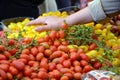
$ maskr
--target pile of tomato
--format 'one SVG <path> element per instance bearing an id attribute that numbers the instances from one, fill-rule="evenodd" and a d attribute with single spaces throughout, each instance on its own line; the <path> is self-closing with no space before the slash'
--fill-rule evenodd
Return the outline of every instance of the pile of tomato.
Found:
<path id="1" fill-rule="evenodd" d="M 1 39 L 0 48 L 0 80 L 73 80 L 71 79 L 80 80 L 82 76 L 82 75 L 92 70 L 101 68 L 103 64 L 98 61 L 92 59 L 86 55 L 84 49 L 80 48 L 70 48 L 68 47 L 69 43 L 64 39 L 65 35 L 64 30 L 60 30 L 58 31 L 52 30 L 43 38 L 41 38 L 37 40 L 30 38 L 21 38 L 17 40 L 15 39 L 9 39 L 7 38 L 3 39 L 3 38 Z M 96 48 L 97 46 L 93 43 L 91 44 L 89 44 L 89 50 L 92 50 Z"/>

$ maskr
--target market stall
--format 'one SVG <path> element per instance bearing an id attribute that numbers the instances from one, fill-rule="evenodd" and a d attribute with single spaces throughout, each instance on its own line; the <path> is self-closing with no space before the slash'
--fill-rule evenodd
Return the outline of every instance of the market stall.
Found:
<path id="1" fill-rule="evenodd" d="M 28 26 L 25 24 L 32 20 L 30 18 L 26 18 L 21 21 L 14 22 L 14 21 L 9 22 L 9 24 L 5 25 L 9 30 L 4 29 L 4 30 L 0 32 L 0 80 L 85 80 L 85 78 L 91 78 L 91 80 L 97 80 L 98 76 L 98 75 L 94 75 L 99 73 L 99 78 L 101 80 L 113 80 L 112 77 L 115 80 L 120 80 L 120 54 L 120 15 L 118 15 L 114 20 L 114 22 L 111 18 L 112 21 L 108 22 L 105 24 L 96 24 L 93 22 L 87 24 L 79 25 L 75 25 L 70 27 L 65 23 L 60 30 L 55 30 L 40 32 L 36 32 L 34 29 L 36 25 Z M 68 16 L 67 12 L 62 12 L 56 11 L 58 12 L 51 12 L 45 13 L 38 17 L 49 16 L 53 16 L 64 17 Z M 109 71 L 111 72 L 106 72 Z"/>

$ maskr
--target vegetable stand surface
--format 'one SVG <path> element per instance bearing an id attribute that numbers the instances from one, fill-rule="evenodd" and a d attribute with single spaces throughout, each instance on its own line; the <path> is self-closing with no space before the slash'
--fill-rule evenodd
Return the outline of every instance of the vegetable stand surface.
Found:
<path id="1" fill-rule="evenodd" d="M 94 22 L 82 25 L 76 25 L 69 27 L 69 25 L 67 25 L 60 30 L 55 30 L 40 32 L 36 32 L 34 29 L 35 25 L 31 26 L 25 26 L 26 23 L 30 21 L 31 20 L 27 18 L 22 21 L 18 22 L 11 22 L 7 27 L 13 32 L 9 32 L 3 31 L 0 34 L 3 38 L 0 38 L 0 79 L 3 80 L 56 80 L 80 80 L 83 74 L 85 74 L 93 70 L 105 70 L 114 72 L 116 75 L 120 75 L 120 55 L 119 57 L 120 49 L 120 42 L 119 33 L 117 32 L 114 33 L 110 31 L 113 25 L 113 24 L 109 23 L 103 24 L 94 24 Z M 59 12 L 53 12 L 45 13 L 41 16 L 39 17 L 53 15 L 61 17 L 66 17 L 68 14 L 65 12 L 61 12 L 57 11 Z M 118 25 L 114 25 L 118 27 L 120 26 Z"/>

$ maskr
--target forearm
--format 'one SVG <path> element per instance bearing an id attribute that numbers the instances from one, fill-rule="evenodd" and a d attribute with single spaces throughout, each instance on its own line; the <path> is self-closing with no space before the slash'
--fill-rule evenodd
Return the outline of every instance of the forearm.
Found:
<path id="1" fill-rule="evenodd" d="M 90 13 L 90 9 L 87 7 L 69 16 L 65 19 L 67 23 L 67 24 L 71 25 L 80 24 L 87 23 L 93 21 L 93 19 Z"/>

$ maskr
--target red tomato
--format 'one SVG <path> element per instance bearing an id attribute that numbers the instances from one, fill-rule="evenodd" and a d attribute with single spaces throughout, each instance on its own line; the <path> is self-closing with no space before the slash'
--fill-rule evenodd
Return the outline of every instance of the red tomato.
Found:
<path id="1" fill-rule="evenodd" d="M 42 79 L 43 80 L 48 80 L 49 76 L 46 72 L 40 71 L 38 73 L 38 78 Z"/>
<path id="2" fill-rule="evenodd" d="M 50 50 L 53 52 L 58 50 L 57 49 L 56 46 L 50 46 Z"/>
<path id="3" fill-rule="evenodd" d="M 9 65 L 7 64 L 0 64 L 0 68 L 7 72 L 9 68 Z"/>
<path id="4" fill-rule="evenodd" d="M 97 48 L 97 44 L 96 43 L 92 43 L 89 47 L 89 50 L 95 50 L 93 49 Z"/>
<path id="5" fill-rule="evenodd" d="M 44 53 L 45 47 L 43 46 L 38 46 L 38 51 L 42 53 Z"/>
<path id="6" fill-rule="evenodd" d="M 36 56 L 36 60 L 38 61 L 42 61 L 40 60 L 44 57 L 43 53 L 38 53 Z"/>
<path id="7" fill-rule="evenodd" d="M 9 80 L 13 80 L 13 75 L 11 73 L 7 72 L 6 75 L 7 75 L 7 79 Z"/>
<path id="8" fill-rule="evenodd" d="M 56 66 L 57 70 L 61 70 L 63 67 L 63 65 L 61 64 L 57 64 Z"/>
<path id="9" fill-rule="evenodd" d="M 69 60 L 64 60 L 63 62 L 63 66 L 66 68 L 70 68 L 71 64 L 71 61 Z"/>
<path id="10" fill-rule="evenodd" d="M 47 71 L 49 67 L 47 62 L 43 61 L 40 62 L 40 67 L 43 68 L 45 68 Z"/>
<path id="11" fill-rule="evenodd" d="M 44 39 L 46 43 L 47 42 L 50 40 L 50 36 L 49 35 L 45 35 Z"/>
<path id="12" fill-rule="evenodd" d="M 6 80 L 7 76 L 4 70 L 0 69 L 0 76 L 5 80 Z"/>
<path id="13" fill-rule="evenodd" d="M 31 48 L 31 54 L 35 56 L 37 55 L 39 51 L 38 50 L 36 47 L 32 47 L 34 48 Z"/>
<path id="14" fill-rule="evenodd" d="M 4 55 L 5 55 L 7 59 L 9 59 L 11 55 L 8 51 L 4 51 Z"/>
<path id="15" fill-rule="evenodd" d="M 79 66 L 75 66 L 74 69 L 75 72 L 80 72 L 81 73 L 82 72 L 82 68 Z"/>
<path id="16" fill-rule="evenodd" d="M 73 61 L 77 60 L 79 56 L 79 54 L 75 52 L 71 52 L 73 53 L 70 53 L 70 60 Z"/>
<path id="17" fill-rule="evenodd" d="M 62 56 L 62 52 L 60 51 L 56 51 L 54 52 L 50 55 L 50 59 L 55 59 L 53 58 L 61 57 Z"/>
<path id="18" fill-rule="evenodd" d="M 18 59 L 18 61 L 23 62 L 25 65 L 27 62 L 27 60 L 25 59 Z"/>
<path id="19" fill-rule="evenodd" d="M 77 52 L 77 48 L 73 48 L 71 49 L 70 50 L 71 54 L 73 52 Z"/>
<path id="20" fill-rule="evenodd" d="M 62 45 L 67 46 L 68 45 L 68 41 L 62 41 L 62 43 L 61 41 Z"/>
<path id="21" fill-rule="evenodd" d="M 84 53 L 84 50 L 81 48 L 80 48 L 77 53 L 79 54 Z"/>
<path id="22" fill-rule="evenodd" d="M 8 44 L 10 46 L 14 45 L 16 41 L 13 39 L 9 39 Z"/>
<path id="23" fill-rule="evenodd" d="M 62 64 L 65 59 L 64 57 L 60 57 L 59 59 L 58 57 L 58 63 L 61 64 Z"/>
<path id="24" fill-rule="evenodd" d="M 90 60 L 90 59 L 86 54 L 82 53 L 79 55 L 81 60 L 91 61 Z"/>
<path id="25" fill-rule="evenodd" d="M 62 23 L 62 27 L 63 29 L 67 29 L 68 28 L 68 24 L 66 23 Z"/>
<path id="26" fill-rule="evenodd" d="M 49 35 L 49 37 L 52 39 L 50 40 L 55 40 L 56 38 L 57 31 L 53 30 L 52 29 Z"/>
<path id="27" fill-rule="evenodd" d="M 60 71 L 59 71 L 55 69 L 53 71 L 53 77 L 57 79 L 61 78 L 60 77 Z"/>
<path id="28" fill-rule="evenodd" d="M 25 54 L 21 54 L 20 57 L 20 59 L 26 59 L 28 62 L 30 59 L 29 55 Z"/>
<path id="29" fill-rule="evenodd" d="M 61 45 L 59 47 L 58 45 L 58 50 L 65 52 L 69 52 L 69 48 L 67 46 Z"/>
<path id="30" fill-rule="evenodd" d="M 28 65 L 32 67 L 34 65 L 35 61 L 30 61 L 29 60 Z"/>
<path id="31" fill-rule="evenodd" d="M 35 67 L 35 68 L 39 67 L 39 62 L 35 61 L 37 62 L 34 62 L 33 67 Z"/>
<path id="32" fill-rule="evenodd" d="M 60 80 L 69 80 L 69 77 L 64 75 L 64 76 L 61 77 Z"/>
<path id="33" fill-rule="evenodd" d="M 23 74 L 22 72 L 19 72 L 16 77 L 20 80 L 21 78 L 22 80 Z"/>
<path id="34" fill-rule="evenodd" d="M 98 69 L 102 67 L 102 63 L 98 62 L 94 63 L 93 67 L 96 69 Z"/>
<path id="35" fill-rule="evenodd" d="M 65 59 L 69 59 L 69 55 L 65 53 L 66 54 L 64 54 L 61 56 Z"/>
<path id="36" fill-rule="evenodd" d="M 27 76 L 31 76 L 33 71 L 31 68 L 28 68 L 24 70 L 24 75 Z"/>
<path id="37" fill-rule="evenodd" d="M 68 76 L 70 80 L 71 79 L 73 78 L 73 74 L 71 73 L 65 73 L 64 76 Z"/>
<path id="38" fill-rule="evenodd" d="M 9 72 L 13 75 L 17 75 L 18 74 L 18 70 L 13 66 L 10 66 L 9 68 Z"/>
<path id="39" fill-rule="evenodd" d="M 68 68 L 61 68 L 60 71 L 62 73 L 72 73 L 72 70 Z"/>
<path id="40" fill-rule="evenodd" d="M 0 64 L 6 64 L 10 65 L 10 61 L 4 60 L 0 60 Z"/>
<path id="41" fill-rule="evenodd" d="M 58 59 L 60 58 L 54 58 L 52 61 L 52 62 L 57 63 L 58 63 Z"/>
<path id="42" fill-rule="evenodd" d="M 31 61 L 35 61 L 35 57 L 31 54 L 29 54 L 29 57 Z"/>
<path id="43" fill-rule="evenodd" d="M 15 55 L 18 50 L 15 48 L 8 50 L 9 51 L 11 55 Z"/>
<path id="44" fill-rule="evenodd" d="M 63 30 L 61 30 L 58 32 L 61 39 L 63 39 L 65 36 L 65 34 Z"/>
<path id="45" fill-rule="evenodd" d="M 53 45 L 57 47 L 60 46 L 61 43 L 59 42 L 61 41 L 55 40 L 53 44 Z"/>
<path id="46" fill-rule="evenodd" d="M 6 48 L 2 45 L 0 45 L 0 51 L 4 50 Z"/>
<path id="47" fill-rule="evenodd" d="M 82 74 L 80 73 L 75 73 L 73 74 L 74 78 L 74 79 L 79 80 L 81 79 Z"/>
<path id="48" fill-rule="evenodd" d="M 34 72 L 31 74 L 31 78 L 34 79 L 32 78 L 37 78 L 38 76 L 38 74 Z"/>
<path id="49" fill-rule="evenodd" d="M 0 54 L 0 60 L 6 60 L 6 56 L 2 54 Z"/>
<path id="50" fill-rule="evenodd" d="M 52 54 L 52 51 L 50 49 L 46 49 L 44 53 L 45 56 L 48 57 Z"/>
<path id="51" fill-rule="evenodd" d="M 93 67 L 89 65 L 87 65 L 83 68 L 83 72 L 86 73 L 94 69 L 93 68 Z"/>
<path id="52" fill-rule="evenodd" d="M 12 63 L 15 68 L 19 70 L 23 70 L 25 66 L 25 64 L 21 61 L 16 60 L 15 62 L 15 59 Z"/>
<path id="53" fill-rule="evenodd" d="M 81 66 L 83 67 L 89 64 L 88 63 L 88 62 L 84 60 L 81 60 L 80 63 Z"/>
<path id="54" fill-rule="evenodd" d="M 29 49 L 23 49 L 21 53 L 24 54 L 30 54 L 30 53 Z"/>
<path id="55" fill-rule="evenodd" d="M 49 71 L 53 71 L 56 67 L 56 63 L 52 62 L 51 62 L 47 65 L 49 65 Z"/>
<path id="56" fill-rule="evenodd" d="M 80 66 L 80 62 L 76 60 L 74 61 L 73 62 L 73 66 Z"/>

